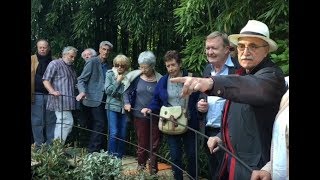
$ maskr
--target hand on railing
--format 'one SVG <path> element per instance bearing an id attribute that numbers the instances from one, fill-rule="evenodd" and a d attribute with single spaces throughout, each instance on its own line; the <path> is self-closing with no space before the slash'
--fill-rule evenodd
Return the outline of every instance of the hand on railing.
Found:
<path id="1" fill-rule="evenodd" d="M 79 101 L 83 99 L 84 97 L 85 99 L 86 94 L 84 92 L 80 92 L 82 93 L 78 93 L 80 94 L 76 96 L 76 100 Z"/>
<path id="2" fill-rule="evenodd" d="M 125 104 L 124 107 L 125 110 L 129 112 L 131 111 L 131 104 Z"/>
<path id="3" fill-rule="evenodd" d="M 54 91 L 50 91 L 49 94 L 51 94 L 55 96 L 60 96 L 62 94 L 58 91 L 52 90 Z"/>
<path id="4" fill-rule="evenodd" d="M 151 109 L 147 108 L 143 108 L 142 110 L 141 108 L 141 112 L 144 116 L 148 116 L 146 115 L 152 112 L 152 110 Z"/>

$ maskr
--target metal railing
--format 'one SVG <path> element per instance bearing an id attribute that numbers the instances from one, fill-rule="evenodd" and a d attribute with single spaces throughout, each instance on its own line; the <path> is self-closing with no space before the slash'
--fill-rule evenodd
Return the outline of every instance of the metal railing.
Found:
<path id="1" fill-rule="evenodd" d="M 196 160 L 195 164 L 196 172 L 196 177 L 198 178 L 198 146 L 198 137 L 207 139 L 210 138 L 206 135 L 190 127 L 180 123 L 171 119 L 166 118 L 153 113 L 148 113 L 151 114 L 145 118 L 150 118 L 150 145 L 149 150 L 139 146 L 138 145 L 123 139 L 116 137 L 112 137 L 118 140 L 126 143 L 136 147 L 137 148 L 141 148 L 149 153 L 150 158 L 152 154 L 176 167 L 177 168 L 187 175 L 190 179 L 194 179 L 187 171 L 182 168 L 178 166 L 168 159 L 152 151 L 152 126 L 153 116 L 167 120 L 167 121 L 171 121 L 175 123 L 185 127 L 189 130 L 195 133 L 195 154 Z M 224 151 L 234 158 L 245 167 L 248 171 L 253 172 L 252 168 L 236 156 L 225 147 L 224 144 L 220 143 L 217 145 Z M 109 127 L 107 131 L 107 134 L 91 130 L 91 129 L 86 128 L 79 126 L 64 123 L 62 117 L 61 122 L 61 124 L 67 125 L 86 131 L 103 135 L 107 137 L 108 140 L 109 136 Z M 70 97 L 75 99 L 77 97 L 73 96 L 61 95 L 61 106 L 63 111 L 63 99 L 65 97 Z M 90 101 L 94 101 L 99 102 L 103 104 L 106 104 L 106 102 L 87 99 L 85 100 Z M 48 96 L 48 94 L 35 93 L 34 95 L 37 95 Z M 60 140 L 62 141 L 63 128 L 61 125 L 61 133 Z M 131 110 L 136 111 L 141 111 L 139 109 L 131 108 Z M 149 168 L 149 173 L 152 174 L 152 168 Z M 115 104 L 109 103 L 108 104 L 116 106 L 119 106 Z M 61 111 L 62 114 L 64 112 L 62 111 Z M 46 126 L 46 124 L 43 125 Z"/>

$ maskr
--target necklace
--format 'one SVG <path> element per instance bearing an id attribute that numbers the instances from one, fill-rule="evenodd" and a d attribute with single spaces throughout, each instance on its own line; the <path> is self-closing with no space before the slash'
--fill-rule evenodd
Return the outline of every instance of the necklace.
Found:
<path id="1" fill-rule="evenodd" d="M 153 75 L 149 77 L 145 75 L 144 74 L 143 79 L 146 81 L 151 82 L 155 81 L 155 75 Z"/>

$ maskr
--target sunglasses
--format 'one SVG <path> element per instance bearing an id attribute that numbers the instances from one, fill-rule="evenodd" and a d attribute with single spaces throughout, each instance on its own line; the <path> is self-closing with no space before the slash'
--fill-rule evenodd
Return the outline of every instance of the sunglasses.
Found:
<path id="1" fill-rule="evenodd" d="M 116 64 L 113 66 L 121 68 L 126 68 L 126 65 Z"/>

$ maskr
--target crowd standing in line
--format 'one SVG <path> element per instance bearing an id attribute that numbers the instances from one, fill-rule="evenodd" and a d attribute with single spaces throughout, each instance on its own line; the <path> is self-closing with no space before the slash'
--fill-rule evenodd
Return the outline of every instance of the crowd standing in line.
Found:
<path id="1" fill-rule="evenodd" d="M 152 154 L 149 158 L 149 152 L 143 149 L 150 150 L 150 136 L 153 153 L 157 153 L 159 149 L 162 134 L 159 130 L 157 117 L 152 117 L 152 134 L 150 134 L 150 118 L 149 113 L 159 114 L 161 106 L 184 106 L 185 100 L 179 96 L 189 96 L 188 107 L 188 126 L 199 131 L 199 119 L 201 125 L 205 126 L 205 134 L 210 137 L 207 142 L 208 149 L 209 179 L 250 179 L 254 180 L 265 179 L 288 178 L 288 140 L 289 122 L 288 113 L 289 91 L 285 84 L 283 72 L 270 60 L 269 53 L 277 50 L 277 44 L 269 36 L 269 27 L 261 21 L 249 20 L 239 33 L 230 35 L 216 31 L 209 34 L 206 38 L 205 49 L 208 62 L 203 71 L 203 78 L 188 77 L 188 72 L 182 69 L 182 61 L 179 53 L 174 50 L 167 51 L 163 59 L 168 73 L 163 76 L 155 70 L 156 58 L 151 51 L 143 51 L 138 57 L 139 69 L 129 72 L 130 66 L 130 59 L 124 55 L 119 55 L 114 58 L 112 70 L 106 61 L 113 47 L 109 41 L 102 41 L 99 46 L 99 56 L 93 48 L 88 48 L 83 51 L 81 56 L 86 62 L 77 83 L 73 63 L 77 54 L 77 49 L 71 46 L 65 47 L 62 53 L 62 58 L 52 61 L 49 43 L 41 38 L 37 43 L 37 53 L 31 57 L 31 82 L 32 112 L 31 116 L 32 130 L 36 147 L 40 147 L 42 143 L 51 144 L 52 139 L 60 138 L 64 143 L 72 129 L 73 121 L 72 111 L 76 109 L 76 102 L 74 98 L 76 84 L 79 92 L 75 99 L 82 102 L 83 110 L 89 116 L 81 115 L 83 119 L 90 119 L 92 125 L 90 129 L 99 133 L 92 132 L 89 142 L 88 149 L 89 153 L 100 151 L 103 147 L 105 128 L 108 123 L 108 152 L 121 159 L 125 153 L 125 143 L 117 138 L 126 139 L 128 120 L 133 120 L 138 146 L 137 150 L 138 170 L 144 170 L 149 159 L 153 174 L 158 172 L 158 157 Z M 167 135 L 171 161 L 182 169 L 182 155 L 183 149 L 186 154 L 188 164 L 186 172 L 196 179 L 197 170 L 194 163 L 198 160 L 195 154 L 196 143 L 194 132 L 188 130 L 185 134 L 177 135 Z M 219 148 L 220 143 L 246 163 L 253 170 L 253 174 L 234 158 Z M 172 166 L 175 180 L 183 180 L 183 173 L 177 166 Z M 237 48 L 237 58 L 232 58 L 230 54 L 232 50 L 231 43 Z M 46 137 L 42 136 L 45 128 Z"/>

